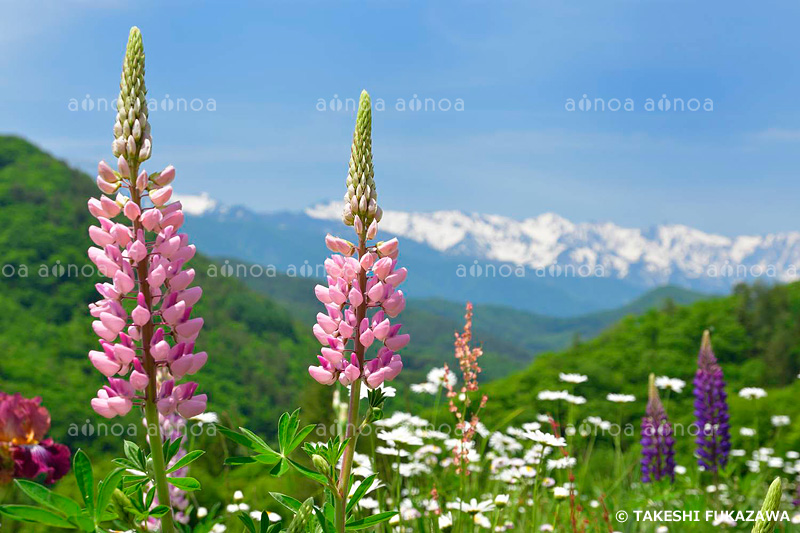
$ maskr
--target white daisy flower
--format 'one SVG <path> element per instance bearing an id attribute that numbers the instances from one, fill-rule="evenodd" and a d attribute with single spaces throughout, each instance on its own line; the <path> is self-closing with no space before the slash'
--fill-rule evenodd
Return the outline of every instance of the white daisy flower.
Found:
<path id="1" fill-rule="evenodd" d="M 628 403 L 633 402 L 637 399 L 632 395 L 622 394 L 610 393 L 605 397 L 608 401 L 616 403 Z"/>
<path id="2" fill-rule="evenodd" d="M 670 390 L 676 393 L 681 393 L 686 384 L 686 381 L 676 378 L 672 378 L 665 376 L 660 376 L 655 379 L 655 384 L 657 388 L 661 389 Z"/>
<path id="3" fill-rule="evenodd" d="M 755 387 L 747 387 L 739 390 L 739 396 L 748 400 L 759 399 L 766 397 L 767 393 L 764 389 Z"/>
<path id="4" fill-rule="evenodd" d="M 559 373 L 559 379 L 563 382 L 577 384 L 585 382 L 589 379 L 587 376 L 575 373 Z"/>
<path id="5" fill-rule="evenodd" d="M 773 426 L 778 427 L 788 426 L 790 423 L 790 417 L 783 415 L 776 415 L 771 417 L 771 422 Z"/>

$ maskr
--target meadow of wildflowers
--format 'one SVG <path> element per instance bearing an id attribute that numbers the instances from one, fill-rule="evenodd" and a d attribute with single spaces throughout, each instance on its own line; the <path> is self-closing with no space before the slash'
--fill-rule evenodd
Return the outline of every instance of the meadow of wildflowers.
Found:
<path id="1" fill-rule="evenodd" d="M 543 356 L 525 373 L 487 384 L 480 378 L 485 352 L 474 333 L 475 309 L 465 305 L 463 330 L 453 332 L 453 350 L 418 383 L 403 381 L 401 370 L 414 356 L 415 342 L 399 321 L 407 302 L 401 286 L 409 273 L 401 264 L 397 238 L 379 239 L 381 216 L 373 161 L 372 106 L 368 92 L 361 93 L 345 183 L 342 222 L 355 236 L 327 236 L 326 280 L 309 289 L 322 307 L 309 331 L 316 341 L 276 387 L 292 388 L 291 372 L 299 370 L 310 391 L 302 406 L 275 417 L 274 424 L 252 430 L 237 417 L 218 414 L 214 396 L 199 385 L 209 357 L 203 347 L 205 321 L 194 312 L 205 292 L 197 282 L 195 248 L 180 230 L 184 220 L 181 202 L 172 200 L 173 166 L 151 174 L 142 167 L 154 150 L 146 101 L 144 47 L 140 31 L 132 28 L 124 58 L 112 147 L 113 165 L 100 161 L 96 183 L 102 195 L 88 199 L 90 248 L 87 255 L 103 279 L 94 286 L 101 299 L 88 304 L 95 344 L 81 362 L 104 376 L 86 372 L 84 387 L 100 390 L 84 407 L 105 419 L 131 419 L 144 433 L 74 450 L 46 436 L 55 423 L 40 399 L 0 393 L 0 484 L 4 484 L 0 527 L 13 531 L 164 532 L 343 532 L 347 531 L 448 532 L 498 531 L 545 532 L 790 531 L 800 528 L 800 440 L 791 426 L 798 414 L 792 385 L 776 392 L 755 386 L 756 366 L 732 360 L 733 344 L 743 351 L 742 336 L 713 332 L 726 348 L 718 358 L 707 323 L 722 324 L 747 311 L 720 306 L 723 318 L 705 310 L 689 328 L 684 321 L 661 340 L 649 321 L 686 319 L 688 311 L 672 309 L 627 322 L 583 347 L 579 342 L 568 354 Z M 622 345 L 631 343 L 630 332 L 647 344 L 633 361 Z M 216 343 L 212 357 L 238 358 L 232 343 Z M 210 385 L 233 396 L 242 393 L 234 382 Z M 270 350 L 289 350 L 273 337 L 264 339 Z M 595 357 L 604 348 L 626 354 Z M 768 409 L 773 396 L 782 410 Z"/>

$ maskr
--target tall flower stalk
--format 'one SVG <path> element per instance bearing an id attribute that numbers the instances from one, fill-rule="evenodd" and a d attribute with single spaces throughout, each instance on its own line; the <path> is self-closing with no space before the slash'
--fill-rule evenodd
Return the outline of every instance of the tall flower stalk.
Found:
<path id="1" fill-rule="evenodd" d="M 357 439 L 362 429 L 371 419 L 371 411 L 361 418 L 359 407 L 362 383 L 370 389 L 375 389 L 385 382 L 393 380 L 402 370 L 403 364 L 397 351 L 408 345 L 409 335 L 400 333 L 401 324 L 392 324 L 390 320 L 403 310 L 405 303 L 403 292 L 397 288 L 406 278 L 406 268 L 397 268 L 398 242 L 396 238 L 385 242 L 375 241 L 382 212 L 378 205 L 374 177 L 371 131 L 372 112 L 369 94 L 363 90 L 360 99 L 346 183 L 345 203 L 342 218 L 345 225 L 352 226 L 356 234 L 357 244 L 328 234 L 325 244 L 334 254 L 324 262 L 329 284 L 315 286 L 316 297 L 326 306 L 326 313 L 319 313 L 312 331 L 323 347 L 318 357 L 319 365 L 309 367 L 310 376 L 323 385 L 341 384 L 350 387 L 345 434 L 346 444 L 334 489 L 335 509 L 335 524 L 337 531 L 344 532 L 350 478 Z M 374 345 L 378 348 L 375 357 L 367 359 L 368 349 Z"/>
<path id="2" fill-rule="evenodd" d="M 184 220 L 180 202 L 169 203 L 176 170 L 171 166 L 150 175 L 139 167 L 150 157 L 152 148 L 145 85 L 145 57 L 140 30 L 135 27 L 131 29 L 123 64 L 112 150 L 117 160 L 115 170 L 103 160 L 98 164 L 97 186 L 106 195 L 88 200 L 89 211 L 100 223 L 89 228 L 89 236 L 96 246 L 89 249 L 88 254 L 101 273 L 112 280 L 95 286 L 103 299 L 90 305 L 94 331 L 100 338 L 100 349 L 89 352 L 90 361 L 109 380 L 91 403 L 97 413 L 107 418 L 126 415 L 135 405 L 144 408 L 158 501 L 168 505 L 170 500 L 166 478 L 159 415 L 168 416 L 176 412 L 185 419 L 205 411 L 207 395 L 195 394 L 198 384 L 191 382 L 176 385 L 176 381 L 199 370 L 207 360 L 206 352 L 195 352 L 194 344 L 203 324 L 203 318 L 191 318 L 192 309 L 202 294 L 201 287 L 189 287 L 195 276 L 194 269 L 185 269 L 185 264 L 195 255 L 195 246 L 188 244 L 188 235 L 177 233 Z M 174 532 L 172 513 L 161 518 L 162 532 Z"/>
<path id="3" fill-rule="evenodd" d="M 695 442 L 697 446 L 696 451 L 699 466 L 716 475 L 719 469 L 725 467 L 731 447 L 728 405 L 723 372 L 713 352 L 710 336 L 710 332 L 706 330 L 703 335 L 698 360 L 698 368 L 694 379 L 695 415 L 698 432 Z"/>
<path id="4" fill-rule="evenodd" d="M 646 483 L 667 478 L 673 483 L 675 476 L 675 441 L 671 425 L 664 407 L 660 399 L 655 383 L 655 374 L 649 374 L 648 401 L 646 409 L 646 414 L 641 423 L 641 438 L 642 452 L 641 467 L 642 481 Z"/>
<path id="5" fill-rule="evenodd" d="M 482 347 L 472 347 L 472 329 L 473 307 L 472 302 L 466 302 L 465 323 L 462 334 L 455 331 L 454 354 L 462 374 L 463 384 L 458 393 L 454 387 L 454 380 L 449 380 L 445 383 L 449 411 L 456 417 L 456 429 L 460 435 L 460 442 L 453 447 L 453 464 L 458 474 L 470 475 L 468 469 L 470 445 L 474 437 L 480 420 L 479 416 L 480 412 L 485 406 L 488 400 L 487 395 L 482 395 L 478 408 L 474 410 L 470 410 L 472 399 L 470 395 L 479 390 L 478 377 L 481 371 L 478 360 L 483 354 Z M 445 376 L 450 374 L 449 365 L 445 364 L 444 369 Z M 460 407 L 456 404 L 457 400 L 461 403 Z"/>

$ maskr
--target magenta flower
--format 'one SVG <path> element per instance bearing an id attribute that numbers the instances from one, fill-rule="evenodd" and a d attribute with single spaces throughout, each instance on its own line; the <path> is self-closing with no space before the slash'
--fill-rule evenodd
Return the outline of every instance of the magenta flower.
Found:
<path id="1" fill-rule="evenodd" d="M 41 404 L 41 398 L 27 399 L 18 394 L 8 395 L 0 392 L 0 483 L 7 482 L 12 478 L 41 479 L 48 484 L 54 483 L 68 472 L 70 467 L 70 451 L 66 446 L 56 443 L 51 438 L 44 438 L 50 427 L 50 414 Z"/>

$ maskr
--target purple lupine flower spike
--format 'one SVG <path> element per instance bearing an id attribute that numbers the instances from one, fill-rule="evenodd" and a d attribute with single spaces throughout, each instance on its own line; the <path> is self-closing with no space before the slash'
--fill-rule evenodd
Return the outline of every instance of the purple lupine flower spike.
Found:
<path id="1" fill-rule="evenodd" d="M 700 352 L 698 358 L 698 369 L 694 380 L 695 412 L 696 424 L 698 432 L 695 442 L 697 446 L 696 451 L 699 466 L 710 472 L 716 472 L 727 464 L 728 457 L 731 446 L 730 439 L 729 413 L 723 372 L 713 352 L 709 333 L 707 329 L 703 335 Z"/>
<path id="2" fill-rule="evenodd" d="M 641 431 L 642 458 L 641 463 L 642 481 L 646 483 L 660 480 L 664 478 L 669 478 L 670 482 L 674 482 L 675 470 L 675 442 L 671 425 L 668 420 L 668 416 L 660 399 L 655 384 L 655 374 L 650 374 L 649 381 L 648 402 L 645 416 L 642 420 Z"/>

